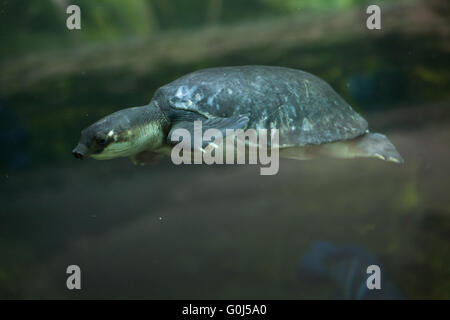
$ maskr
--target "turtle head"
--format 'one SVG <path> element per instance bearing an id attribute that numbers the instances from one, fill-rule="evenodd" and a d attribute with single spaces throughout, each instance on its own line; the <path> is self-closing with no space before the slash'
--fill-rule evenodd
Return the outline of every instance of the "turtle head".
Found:
<path id="1" fill-rule="evenodd" d="M 81 131 L 81 138 L 77 146 L 73 149 L 72 153 L 76 158 L 81 159 L 89 157 L 100 160 L 104 160 L 122 157 L 131 156 L 144 150 L 150 150 L 160 147 L 163 142 L 163 130 L 162 130 L 164 119 L 161 111 L 153 106 L 149 106 L 128 108 L 118 111 L 103 118 Z"/>

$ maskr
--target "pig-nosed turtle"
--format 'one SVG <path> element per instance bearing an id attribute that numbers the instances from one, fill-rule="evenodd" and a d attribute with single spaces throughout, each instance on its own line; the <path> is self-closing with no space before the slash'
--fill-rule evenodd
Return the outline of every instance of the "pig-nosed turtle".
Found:
<path id="1" fill-rule="evenodd" d="M 136 162 L 143 162 L 148 155 L 161 153 L 165 155 L 174 143 L 170 138 L 173 131 L 178 128 L 185 128 L 192 133 L 194 120 L 201 120 L 203 131 L 213 127 L 223 132 L 227 129 L 279 129 L 279 144 L 281 157 L 303 160 L 320 157 L 350 158 L 361 157 L 373 157 L 402 164 L 403 159 L 386 136 L 378 133 L 369 133 L 367 121 L 352 109 L 326 82 L 311 74 L 303 71 L 281 67 L 263 66 L 236 66 L 205 69 L 188 74 L 158 89 L 148 105 L 124 109 L 111 114 L 98 121 L 82 131 L 80 142 L 73 151 L 74 156 L 81 159 L 90 156 L 96 159 L 108 159 L 129 156 Z"/>

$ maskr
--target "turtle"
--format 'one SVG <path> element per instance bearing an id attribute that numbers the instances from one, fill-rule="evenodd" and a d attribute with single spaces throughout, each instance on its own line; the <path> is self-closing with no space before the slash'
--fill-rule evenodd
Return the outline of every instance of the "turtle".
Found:
<path id="1" fill-rule="evenodd" d="M 122 157 L 130 157 L 135 164 L 149 163 L 160 155 L 168 155 L 176 142 L 171 138 L 176 129 L 182 128 L 193 134 L 195 121 L 202 121 L 202 133 L 211 128 L 218 130 L 226 135 L 228 130 L 269 129 L 277 129 L 279 133 L 279 141 L 278 145 L 280 157 L 301 160 L 306 160 L 326 157 L 347 159 L 360 157 L 375 158 L 396 163 L 404 163 L 403 158 L 385 135 L 378 133 L 371 133 L 368 128 L 368 122 L 349 105 L 327 82 L 312 74 L 301 70 L 283 67 L 251 65 L 247 66 L 232 66 L 203 69 L 185 75 L 157 89 L 151 101 L 145 106 L 126 108 L 108 115 L 83 130 L 78 144 L 72 152 L 75 157 L 81 159 L 89 157 L 100 160 L 104 160 Z"/>

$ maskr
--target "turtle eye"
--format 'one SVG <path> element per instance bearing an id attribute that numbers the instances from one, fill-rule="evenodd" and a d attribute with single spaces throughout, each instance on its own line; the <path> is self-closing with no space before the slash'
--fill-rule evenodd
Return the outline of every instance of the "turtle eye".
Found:
<path id="1" fill-rule="evenodd" d="M 103 145 L 106 144 L 106 139 L 104 138 L 97 138 L 96 141 L 99 145 Z"/>

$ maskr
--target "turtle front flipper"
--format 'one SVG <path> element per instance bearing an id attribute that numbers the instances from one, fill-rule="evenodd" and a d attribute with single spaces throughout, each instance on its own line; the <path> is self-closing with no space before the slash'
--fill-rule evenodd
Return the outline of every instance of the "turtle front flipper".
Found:
<path id="1" fill-rule="evenodd" d="M 249 121 L 249 117 L 245 115 L 237 115 L 227 118 L 216 117 L 205 120 L 198 120 L 193 122 L 183 121 L 173 125 L 168 135 L 168 144 L 172 146 L 179 143 L 186 144 L 185 147 L 192 150 L 197 149 L 205 149 L 210 144 L 216 141 L 204 140 L 205 132 L 211 129 L 215 129 L 217 134 L 210 131 L 216 140 L 218 135 L 222 138 L 224 138 L 232 131 L 239 129 L 245 130 Z M 195 145 L 195 140 L 199 134 L 202 141 L 200 145 Z M 186 130 L 190 135 L 190 141 L 184 141 Z M 180 138 L 183 138 L 183 139 L 180 143 Z"/>
<path id="2" fill-rule="evenodd" d="M 141 165 L 141 166 L 153 163 L 157 161 L 163 157 L 163 155 L 159 153 L 148 151 L 144 151 L 130 157 L 131 160 L 134 165 Z"/>

